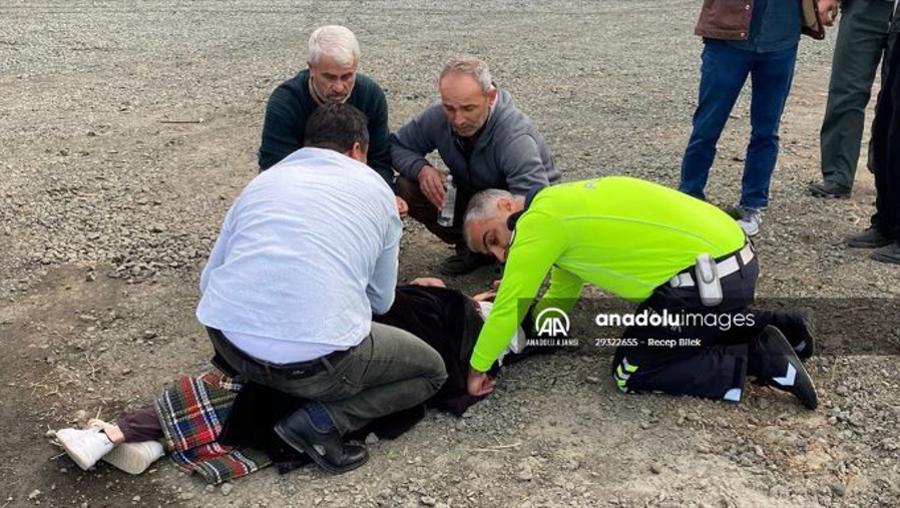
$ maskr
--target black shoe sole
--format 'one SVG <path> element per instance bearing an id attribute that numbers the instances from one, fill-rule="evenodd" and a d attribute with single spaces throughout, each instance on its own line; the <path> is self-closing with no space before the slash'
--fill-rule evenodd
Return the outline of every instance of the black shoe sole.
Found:
<path id="1" fill-rule="evenodd" d="M 870 259 L 880 262 L 885 263 L 892 264 L 896 264 L 900 265 L 900 257 L 894 256 L 884 255 L 878 252 L 874 252 L 869 255 Z"/>
<path id="2" fill-rule="evenodd" d="M 793 394 L 807 409 L 816 410 L 818 403 L 818 397 L 814 382 L 800 359 L 797 355 L 790 343 L 779 329 L 773 326 L 768 326 L 764 333 L 769 333 L 776 334 L 777 340 L 785 345 L 780 348 L 782 354 L 787 356 L 787 363 L 795 369 L 794 382 L 791 386 L 782 385 L 775 381 L 773 377 L 766 378 L 762 384 Z M 804 391 L 800 389 L 800 385 L 796 380 L 806 380 L 811 398 L 805 399 L 799 394 Z M 767 353 L 772 354 L 773 350 L 769 349 Z M 771 327 L 772 331 L 767 330 Z"/>
<path id="3" fill-rule="evenodd" d="M 291 431 L 283 427 L 281 421 L 274 426 L 274 430 L 281 439 L 290 446 L 299 452 L 304 453 L 309 457 L 321 468 L 327 472 L 334 474 L 339 474 L 351 471 L 360 467 L 366 463 L 368 459 L 368 454 L 359 461 L 343 467 L 337 466 L 329 462 L 301 437 L 297 436 Z"/>
<path id="4" fill-rule="evenodd" d="M 817 188 L 810 184 L 807 188 L 812 196 L 821 198 L 836 199 L 848 199 L 852 196 L 850 191 L 843 193 L 836 193 L 828 192 L 824 190 Z"/>

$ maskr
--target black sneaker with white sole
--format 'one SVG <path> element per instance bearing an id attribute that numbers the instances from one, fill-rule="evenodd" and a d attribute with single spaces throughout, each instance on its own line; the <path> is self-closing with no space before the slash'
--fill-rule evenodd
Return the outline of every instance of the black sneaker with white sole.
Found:
<path id="1" fill-rule="evenodd" d="M 817 393 L 813 382 L 796 352 L 782 332 L 776 326 L 767 326 L 761 334 L 750 344 L 750 362 L 753 367 L 748 369 L 748 373 L 757 376 L 757 383 L 791 393 L 797 397 L 805 407 L 812 410 L 816 408 L 818 403 Z"/>

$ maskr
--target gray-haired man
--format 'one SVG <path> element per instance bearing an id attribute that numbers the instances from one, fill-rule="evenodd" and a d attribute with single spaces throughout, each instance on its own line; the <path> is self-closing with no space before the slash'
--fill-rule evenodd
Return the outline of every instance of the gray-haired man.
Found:
<path id="1" fill-rule="evenodd" d="M 358 72 L 360 53 L 359 44 L 354 34 L 348 28 L 336 25 L 327 25 L 317 29 L 311 34 L 308 45 L 307 68 L 283 83 L 273 91 L 267 106 L 258 161 L 261 172 L 279 162 L 304 145 L 305 125 L 311 114 L 320 106 L 330 103 L 347 103 L 359 109 L 367 118 L 367 127 L 370 138 L 368 165 L 374 170 L 393 188 L 394 175 L 391 166 L 389 145 L 388 108 L 384 93 L 375 81 Z M 401 198 L 395 198 L 401 216 L 406 215 L 407 207 Z"/>
<path id="2" fill-rule="evenodd" d="M 486 62 L 472 57 L 456 57 L 446 61 L 438 81 L 440 99 L 390 137 L 391 158 L 400 175 L 397 180 L 397 192 L 409 205 L 409 214 L 446 243 L 456 244 L 457 253 L 444 261 L 441 268 L 445 274 L 454 275 L 468 273 L 480 265 L 492 263 L 492 258 L 469 252 L 462 238 L 462 217 L 471 196 L 479 191 L 491 188 L 505 189 L 524 196 L 533 187 L 557 183 L 560 175 L 544 140 L 527 116 L 516 108 L 509 93 L 494 87 Z M 437 218 L 445 197 L 447 178 L 425 158 L 435 149 L 448 168 L 457 192 L 453 225 L 449 227 L 438 225 Z"/>

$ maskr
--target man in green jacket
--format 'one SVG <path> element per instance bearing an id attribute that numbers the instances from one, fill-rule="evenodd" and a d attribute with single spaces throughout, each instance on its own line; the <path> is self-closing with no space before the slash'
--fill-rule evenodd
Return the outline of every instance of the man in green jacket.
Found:
<path id="1" fill-rule="evenodd" d="M 807 408 L 816 408 L 818 395 L 800 359 L 811 356 L 814 344 L 804 321 L 795 314 L 751 311 L 758 269 L 757 259 L 741 228 L 728 215 L 710 204 L 656 184 L 628 177 L 607 177 L 547 187 L 522 198 L 500 190 L 483 191 L 471 199 L 465 220 L 465 237 L 472 251 L 491 254 L 507 263 L 493 308 L 482 329 L 470 361 L 469 392 L 477 397 L 491 392 L 495 382 L 487 374 L 524 317 L 525 304 L 533 301 L 549 271 L 551 284 L 541 300 L 529 312 L 536 317 L 551 306 L 568 313 L 586 281 L 617 296 L 640 303 L 637 312 L 680 317 L 682 321 L 627 328 L 615 357 L 612 374 L 623 392 L 658 391 L 734 401 L 741 399 L 745 377 L 752 374 L 758 382 L 795 394 Z M 706 326 L 708 316 L 729 318 L 734 327 Z M 671 339 L 690 338 L 689 345 L 670 347 Z"/>

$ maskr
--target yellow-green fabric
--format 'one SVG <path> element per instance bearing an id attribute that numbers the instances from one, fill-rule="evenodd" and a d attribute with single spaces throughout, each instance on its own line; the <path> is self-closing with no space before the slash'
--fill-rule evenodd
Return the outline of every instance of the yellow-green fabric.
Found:
<path id="1" fill-rule="evenodd" d="M 717 258 L 738 250 L 746 243 L 744 233 L 732 218 L 716 207 L 677 191 L 657 184 L 629 177 L 606 177 L 552 186 L 539 192 L 517 222 L 502 281 L 493 307 L 483 327 L 470 360 L 471 368 L 486 372 L 505 348 L 547 275 L 551 271 L 550 286 L 535 310 L 535 316 L 543 309 L 542 303 L 562 299 L 571 303 L 580 295 L 584 281 L 628 300 L 641 301 L 650 296 L 654 289 L 694 263 L 698 255 L 707 253 Z"/>

